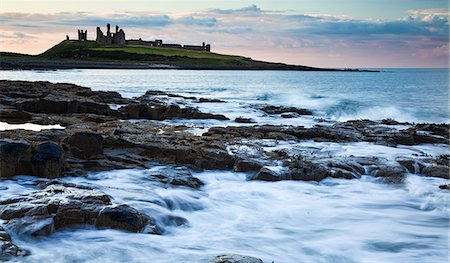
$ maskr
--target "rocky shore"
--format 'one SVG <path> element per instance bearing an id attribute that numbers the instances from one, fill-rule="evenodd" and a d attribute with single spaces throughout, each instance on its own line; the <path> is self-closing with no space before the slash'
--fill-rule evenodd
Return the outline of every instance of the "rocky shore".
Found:
<path id="1" fill-rule="evenodd" d="M 24 130 L 10 130 L 0 131 L 0 179 L 7 179 L 19 175 L 30 175 L 43 179 L 35 182 L 37 191 L 26 195 L 0 200 L 0 260 L 27 255 L 26 248 L 19 248 L 11 240 L 11 234 L 34 236 L 47 235 L 64 228 L 82 226 L 117 229 L 135 233 L 164 234 L 164 229 L 154 217 L 125 204 L 114 203 L 108 195 L 97 190 L 78 185 L 63 183 L 59 178 L 70 176 L 84 176 L 88 173 L 116 169 L 149 168 L 157 164 L 168 165 L 168 169 L 151 175 L 152 180 L 174 187 L 202 188 L 203 182 L 191 174 L 190 170 L 229 170 L 248 173 L 248 180 L 276 181 L 287 180 L 320 181 L 328 177 L 354 179 L 367 175 L 377 177 L 384 182 L 400 184 L 408 173 L 449 179 L 449 156 L 408 155 L 393 158 L 376 156 L 331 155 L 327 152 L 303 149 L 300 144 L 309 141 L 340 144 L 365 143 L 391 147 L 449 144 L 449 124 L 422 124 L 400 123 L 393 120 L 374 121 L 368 120 L 359 120 L 316 125 L 312 127 L 261 125 L 246 117 L 234 119 L 236 125 L 223 127 L 212 127 L 201 135 L 193 134 L 188 126 L 162 124 L 162 120 L 181 119 L 212 119 L 220 121 L 230 121 L 226 116 L 203 112 L 189 105 L 208 102 L 223 103 L 218 100 L 182 96 L 156 91 L 149 91 L 141 97 L 128 99 L 115 92 L 93 91 L 88 88 L 66 83 L 57 84 L 46 82 L 0 81 L 0 121 L 15 124 L 30 123 L 44 125 L 61 125 L 65 129 L 51 129 L 38 131 Z M 266 105 L 255 107 L 263 113 L 284 118 L 314 114 L 307 109 Z M 246 256 L 230 255 L 231 261 L 225 256 L 219 256 L 210 262 L 263 262 Z M 180 225 L 188 224 L 184 218 L 164 218 L 165 222 Z M 274 143 L 297 145 L 290 150 L 271 148 Z M 449 189 L 444 184 L 441 189 Z"/>

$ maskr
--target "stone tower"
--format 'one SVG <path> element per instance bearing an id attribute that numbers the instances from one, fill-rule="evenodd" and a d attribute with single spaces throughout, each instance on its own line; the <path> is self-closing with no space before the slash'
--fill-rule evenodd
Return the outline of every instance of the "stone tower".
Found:
<path id="1" fill-rule="evenodd" d="M 78 30 L 78 41 L 85 42 L 83 41 L 87 41 L 87 30 Z"/>

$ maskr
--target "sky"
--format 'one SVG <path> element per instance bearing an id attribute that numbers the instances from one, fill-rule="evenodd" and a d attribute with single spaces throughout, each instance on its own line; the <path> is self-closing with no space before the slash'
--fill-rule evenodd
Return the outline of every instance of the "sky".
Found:
<path id="1" fill-rule="evenodd" d="M 147 40 L 162 39 L 167 43 L 200 44 L 204 41 L 211 44 L 213 52 L 246 56 L 261 60 L 320 67 L 359 68 L 400 68 L 411 67 L 420 68 L 449 67 L 449 8 L 448 0 L 255 0 L 220 0 L 156 0 L 152 1 L 136 0 L 119 1 L 111 0 L 80 0 L 76 1 L 62 0 L 0 0 L 0 51 L 34 54 L 40 54 L 69 35 L 71 39 L 77 38 L 77 29 L 88 29 L 88 39 L 95 40 L 95 28 L 100 25 L 105 32 L 105 24 L 118 25 L 125 30 L 127 40 L 141 38 Z"/>

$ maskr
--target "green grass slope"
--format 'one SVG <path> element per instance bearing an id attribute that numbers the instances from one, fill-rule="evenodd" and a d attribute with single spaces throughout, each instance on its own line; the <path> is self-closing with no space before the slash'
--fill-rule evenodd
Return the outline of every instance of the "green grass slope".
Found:
<path id="1" fill-rule="evenodd" d="M 218 54 L 210 52 L 198 51 L 170 48 L 140 46 L 128 45 L 119 46 L 111 45 L 100 45 L 92 41 L 82 42 L 71 40 L 64 40 L 37 57 L 44 59 L 73 59 L 89 61 L 128 62 L 141 63 L 145 63 L 157 65 L 169 65 L 187 68 L 285 68 L 300 67 L 307 70 L 315 68 L 299 66 L 293 66 L 280 63 L 273 63 L 251 60 L 253 59 L 240 56 Z"/>

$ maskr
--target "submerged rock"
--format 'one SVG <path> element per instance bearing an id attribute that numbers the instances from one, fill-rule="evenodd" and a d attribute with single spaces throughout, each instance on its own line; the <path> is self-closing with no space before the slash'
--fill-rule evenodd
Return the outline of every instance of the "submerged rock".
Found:
<path id="1" fill-rule="evenodd" d="M 260 259 L 254 257 L 242 255 L 234 254 L 222 254 L 224 255 L 219 255 L 213 258 L 208 262 L 211 263 L 262 263 L 264 262 Z"/>
<path id="2" fill-rule="evenodd" d="M 160 233 L 159 229 L 153 219 L 131 207 L 126 205 L 114 206 L 109 196 L 96 190 L 84 189 L 73 187 L 67 187 L 60 185 L 49 185 L 45 189 L 12 199 L 0 201 L 0 219 L 5 220 L 9 228 L 19 233 L 34 235 L 47 235 L 58 229 L 86 225 L 91 225 L 102 228 L 110 228 L 123 230 L 133 232 L 141 232 L 145 230 L 149 233 L 156 234 Z"/>

